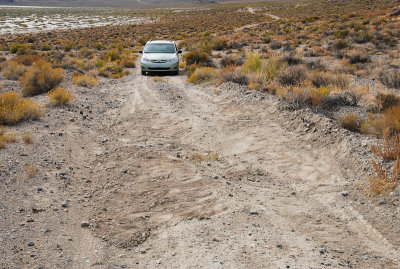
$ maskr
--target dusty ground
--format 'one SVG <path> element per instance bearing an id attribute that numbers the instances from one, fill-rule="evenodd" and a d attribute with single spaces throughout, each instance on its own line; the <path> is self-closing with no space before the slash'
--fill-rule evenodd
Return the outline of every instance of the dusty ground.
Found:
<path id="1" fill-rule="evenodd" d="M 41 121 L 24 123 L 13 128 L 18 132 L 34 128 L 34 144 L 10 143 L 1 153 L 0 196 L 0 263 L 2 268 L 331 268 L 400 268 L 399 190 L 383 202 L 382 198 L 368 199 L 358 187 L 366 182 L 369 157 L 369 139 L 339 129 L 335 122 L 306 110 L 294 112 L 281 110 L 279 102 L 273 97 L 249 91 L 232 84 L 224 84 L 218 88 L 189 85 L 185 81 L 185 76 L 164 77 L 165 82 L 156 82 L 137 73 L 125 77 L 124 81 L 104 81 L 95 89 L 76 88 L 76 101 L 70 107 L 52 108 Z M 36 178 L 26 178 L 24 164 L 34 163 L 38 169 Z"/>

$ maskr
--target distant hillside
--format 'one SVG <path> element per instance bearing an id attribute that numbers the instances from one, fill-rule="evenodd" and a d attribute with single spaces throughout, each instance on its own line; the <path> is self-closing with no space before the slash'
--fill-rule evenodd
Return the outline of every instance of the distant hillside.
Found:
<path id="1" fill-rule="evenodd" d="M 72 6 L 93 7 L 121 7 L 128 6 L 151 5 L 157 5 L 180 4 L 207 4 L 220 2 L 224 2 L 224 0 L 34 0 L 36 1 L 28 0 L 0 0 L 0 4 L 5 5 L 10 5 L 33 6 L 43 6 L 66 7 Z"/>

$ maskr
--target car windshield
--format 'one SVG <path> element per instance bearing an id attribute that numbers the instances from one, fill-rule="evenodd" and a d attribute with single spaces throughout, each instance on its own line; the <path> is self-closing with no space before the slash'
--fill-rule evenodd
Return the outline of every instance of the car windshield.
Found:
<path id="1" fill-rule="evenodd" d="M 146 45 L 144 53 L 176 53 L 174 44 L 164 44 L 160 43 L 162 44 L 150 44 Z"/>

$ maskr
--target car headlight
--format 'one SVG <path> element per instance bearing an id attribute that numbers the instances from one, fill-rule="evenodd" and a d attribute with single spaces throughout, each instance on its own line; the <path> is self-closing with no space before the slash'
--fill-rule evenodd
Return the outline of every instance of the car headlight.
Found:
<path id="1" fill-rule="evenodd" d="M 144 57 L 142 59 L 143 62 L 150 62 L 150 60 L 148 58 Z"/>
<path id="2" fill-rule="evenodd" d="M 170 59 L 169 58 L 168 62 L 174 62 L 178 61 L 178 57 L 174 57 Z"/>

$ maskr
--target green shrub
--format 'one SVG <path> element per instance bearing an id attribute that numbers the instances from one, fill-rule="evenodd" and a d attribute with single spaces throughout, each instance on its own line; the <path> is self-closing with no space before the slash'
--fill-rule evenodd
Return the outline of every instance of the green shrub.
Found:
<path id="1" fill-rule="evenodd" d="M 184 59 L 187 65 L 191 65 L 195 64 L 196 65 L 208 67 L 212 66 L 212 61 L 209 54 L 199 49 L 193 49 L 195 50 L 191 50 L 186 54 L 184 55 Z"/>

